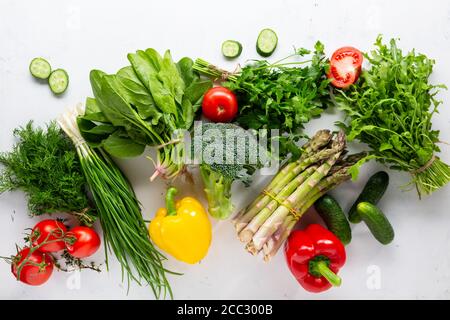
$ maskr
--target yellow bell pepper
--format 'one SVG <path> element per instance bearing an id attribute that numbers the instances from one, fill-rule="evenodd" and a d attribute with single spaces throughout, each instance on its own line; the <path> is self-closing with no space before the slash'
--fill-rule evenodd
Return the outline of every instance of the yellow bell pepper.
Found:
<path id="1" fill-rule="evenodd" d="M 168 189 L 166 196 L 166 208 L 160 208 L 157 212 L 155 217 L 151 222 L 149 226 L 149 234 L 154 243 L 161 249 L 179 260 L 187 263 L 194 264 L 198 262 L 206 256 L 211 242 L 212 234 L 212 227 L 205 209 L 199 201 L 192 197 L 186 197 L 180 200 L 175 203 L 174 197 L 177 192 L 176 188 L 172 187 Z"/>

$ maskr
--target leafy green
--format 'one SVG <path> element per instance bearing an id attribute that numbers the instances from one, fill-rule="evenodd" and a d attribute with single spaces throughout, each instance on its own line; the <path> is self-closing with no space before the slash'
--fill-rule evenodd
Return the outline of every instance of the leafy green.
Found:
<path id="1" fill-rule="evenodd" d="M 77 214 L 82 222 L 89 225 L 95 220 L 95 212 L 88 199 L 86 192 L 86 181 L 83 175 L 78 157 L 74 146 L 54 122 L 50 123 L 46 129 L 34 128 L 31 120 L 25 127 L 21 127 L 14 130 L 14 135 L 18 140 L 11 152 L 0 153 L 0 163 L 4 166 L 0 178 L 0 193 L 21 189 L 27 196 L 29 212 L 31 216 L 47 213 L 65 212 Z"/>
<path id="2" fill-rule="evenodd" d="M 337 124 L 346 130 L 349 140 L 357 139 L 369 145 L 372 150 L 371 157 L 389 165 L 394 169 L 410 172 L 417 187 L 418 192 L 428 194 L 446 184 L 450 179 L 450 171 L 449 166 L 441 162 L 434 154 L 440 150 L 437 146 L 439 131 L 432 129 L 432 117 L 441 103 L 435 96 L 446 86 L 430 84 L 429 79 L 435 62 L 424 55 L 417 53 L 413 50 L 405 54 L 398 48 L 395 39 L 391 39 L 388 45 L 384 44 L 380 35 L 375 42 L 375 49 L 365 56 L 371 65 L 370 69 L 362 71 L 360 78 L 357 83 L 345 91 L 341 90 L 336 90 L 335 100 L 338 107 L 346 112 L 350 121 L 346 123 L 341 122 Z"/>
<path id="3" fill-rule="evenodd" d="M 167 50 L 162 57 L 155 49 L 147 49 L 128 54 L 128 59 L 131 65 L 121 69 L 115 74 L 107 74 L 98 70 L 92 70 L 90 74 L 91 85 L 95 98 L 87 98 L 85 114 L 77 120 L 82 135 L 92 147 L 102 147 L 113 156 L 124 158 L 138 156 L 144 151 L 146 145 L 153 146 L 165 145 L 159 148 L 155 176 L 160 174 L 165 177 L 170 178 L 174 177 L 183 170 L 184 164 L 175 162 L 175 155 L 179 159 L 183 159 L 183 148 L 178 148 L 172 139 L 177 130 L 189 130 L 192 126 L 196 113 L 200 106 L 203 95 L 212 85 L 211 81 L 201 79 L 193 69 L 193 61 L 186 57 L 175 63 Z"/>
<path id="4" fill-rule="evenodd" d="M 227 79 L 222 84 L 237 94 L 239 105 L 239 114 L 237 118 L 237 123 L 247 129 L 280 129 L 280 135 L 285 133 L 285 137 L 279 137 L 281 153 L 299 152 L 296 143 L 305 124 L 314 118 L 319 117 L 330 101 L 329 86 L 330 81 L 326 76 L 326 69 L 328 65 L 328 61 L 325 56 L 323 43 L 316 42 L 314 52 L 303 48 L 297 49 L 295 53 L 274 63 L 270 63 L 265 60 L 257 60 L 250 64 L 245 66 L 236 74 L 229 73 L 218 68 L 201 59 L 197 59 L 194 66 L 195 70 L 218 79 Z M 302 61 L 285 62 L 288 58 L 305 56 L 311 55 L 310 60 Z"/>
<path id="5" fill-rule="evenodd" d="M 303 67 L 290 67 L 286 65 L 271 64 L 264 60 L 258 61 L 253 64 L 243 67 L 236 81 L 228 81 L 223 84 L 238 95 L 240 108 L 237 122 L 245 128 L 258 129 L 262 128 L 273 129 L 279 129 L 283 128 L 288 132 L 294 132 L 299 128 L 303 128 L 303 124 L 320 115 L 326 107 L 329 95 L 328 85 L 329 81 L 325 76 L 325 70 L 327 63 L 324 53 L 324 46 L 318 41 L 315 46 L 315 51 L 310 65 Z"/>

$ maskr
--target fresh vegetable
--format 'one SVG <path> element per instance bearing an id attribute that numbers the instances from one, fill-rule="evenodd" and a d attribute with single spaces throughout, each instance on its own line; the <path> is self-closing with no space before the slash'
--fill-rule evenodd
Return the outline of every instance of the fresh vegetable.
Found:
<path id="1" fill-rule="evenodd" d="M 40 246 L 38 251 L 45 252 L 57 252 L 63 250 L 65 247 L 64 238 L 66 234 L 67 229 L 63 223 L 57 220 L 46 219 L 36 224 L 31 233 L 31 240 L 34 246 Z"/>
<path id="2" fill-rule="evenodd" d="M 344 47 L 335 51 L 332 56 L 330 60 L 330 66 L 326 76 L 332 80 L 331 83 L 332 85 L 338 88 L 346 88 L 353 84 L 358 78 L 360 73 L 363 60 L 363 56 L 361 52 L 357 49 L 353 47 Z"/>
<path id="3" fill-rule="evenodd" d="M 97 208 L 103 231 L 106 255 L 111 250 L 121 265 L 128 281 L 133 280 L 140 284 L 142 280 L 151 287 L 156 297 L 160 297 L 161 293 L 173 296 L 166 277 L 166 271 L 161 262 L 166 258 L 155 249 L 150 240 L 145 223 L 140 212 L 139 203 L 128 180 L 118 167 L 102 148 L 91 149 L 82 137 L 77 126 L 77 117 L 83 114 L 83 108 L 79 104 L 76 108 L 69 110 L 58 118 L 58 123 L 75 144 L 83 172 L 87 180 L 89 188 Z"/>
<path id="4" fill-rule="evenodd" d="M 223 42 L 222 47 L 222 53 L 226 58 L 231 59 L 237 58 L 241 53 L 242 51 L 242 46 L 238 41 L 232 40 L 227 40 Z"/>
<path id="5" fill-rule="evenodd" d="M 299 49 L 292 55 L 273 63 L 264 60 L 258 61 L 243 67 L 238 73 L 231 73 L 220 69 L 201 59 L 196 60 L 193 69 L 199 72 L 221 81 L 223 86 L 227 87 L 237 95 L 239 106 L 239 114 L 236 120 L 244 129 L 280 129 L 280 159 L 291 152 L 297 152 L 298 148 L 295 143 L 304 124 L 320 115 L 329 103 L 330 96 L 329 91 L 329 84 L 331 80 L 327 79 L 325 73 L 328 63 L 324 53 L 324 46 L 318 41 L 311 59 L 304 61 L 290 61 L 289 58 L 302 57 L 311 53 L 308 49 Z M 281 137 L 284 132 L 287 136 Z M 302 63 L 308 65 L 301 67 Z"/>
<path id="6" fill-rule="evenodd" d="M 13 258 L 11 270 L 17 280 L 29 285 L 38 286 L 43 284 L 48 281 L 53 271 L 53 258 L 47 253 L 41 252 L 36 249 L 30 249 L 29 247 L 25 247 Z"/>
<path id="7" fill-rule="evenodd" d="M 288 266 L 292 273 L 299 283 L 305 290 L 316 293 L 324 291 L 332 287 L 341 285 L 341 279 L 337 274 L 340 269 L 345 264 L 346 258 L 346 254 L 344 246 L 336 236 L 328 230 L 317 224 L 311 224 L 304 231 L 296 230 L 290 235 L 285 247 L 285 255 Z"/>
<path id="8" fill-rule="evenodd" d="M 270 56 L 275 50 L 277 46 L 278 40 L 278 38 L 276 34 L 273 30 L 267 28 L 260 31 L 260 32 L 257 39 L 256 48 L 257 51 L 261 56 L 266 57 Z"/>
<path id="9" fill-rule="evenodd" d="M 86 104 L 85 114 L 77 120 L 82 135 L 92 148 L 101 147 L 111 155 L 121 158 L 134 157 L 143 153 L 146 145 L 157 147 L 157 158 L 155 163 L 155 171 L 151 178 L 152 181 L 158 176 L 169 179 L 174 178 L 185 171 L 184 159 L 183 136 L 183 131 L 191 128 L 196 113 L 200 107 L 203 95 L 212 85 L 211 81 L 201 79 L 192 69 L 192 60 L 188 58 L 182 58 L 177 64 L 173 61 L 169 50 L 162 56 L 152 48 L 127 55 L 131 65 L 121 69 L 115 74 L 109 75 L 99 70 L 92 70 L 90 74 L 90 82 L 95 99 L 88 98 Z"/>
<path id="10" fill-rule="evenodd" d="M 366 224 L 371 232 L 377 240 L 381 243 L 385 245 L 390 243 L 394 238 L 394 231 L 389 221 L 383 212 L 379 208 L 372 204 L 367 202 L 360 202 L 357 206 L 357 210 L 362 219 Z"/>
<path id="11" fill-rule="evenodd" d="M 29 66 L 29 70 L 32 75 L 36 78 L 45 80 L 46 78 L 47 80 L 51 73 L 51 67 L 47 60 L 43 58 L 34 58 L 31 62 Z"/>
<path id="12" fill-rule="evenodd" d="M 149 228 L 149 233 L 153 241 L 159 248 L 173 256 L 178 260 L 191 264 L 197 263 L 205 257 L 211 244 L 212 232 L 212 227 L 206 212 L 200 202 L 194 198 L 190 197 L 185 197 L 175 203 L 176 188 L 172 187 L 168 189 L 166 196 L 166 208 L 160 208 L 157 212 L 155 217 L 151 222 Z"/>
<path id="13" fill-rule="evenodd" d="M 0 162 L 3 166 L 0 175 L 0 193 L 20 189 L 27 195 L 29 214 L 35 216 L 47 213 L 67 212 L 73 214 L 85 225 L 90 225 L 95 221 L 96 213 L 86 194 L 86 183 L 76 151 L 71 142 L 54 122 L 49 123 L 45 129 L 34 127 L 31 121 L 24 127 L 14 129 L 14 136 L 17 140 L 11 152 L 0 153 Z"/>
<path id="14" fill-rule="evenodd" d="M 350 243 L 352 238 L 351 229 L 346 217 L 342 209 L 339 204 L 332 196 L 326 194 L 317 200 L 314 204 L 316 210 L 324 221 L 330 231 L 338 237 L 345 246 Z"/>
<path id="15" fill-rule="evenodd" d="M 263 153 L 256 155 L 254 159 L 250 159 L 251 146 L 255 147 L 257 142 L 254 135 L 247 131 L 233 124 L 211 123 L 203 123 L 200 127 L 195 126 L 192 147 L 193 156 L 200 164 L 200 174 L 203 182 L 205 194 L 208 201 L 208 211 L 211 216 L 218 219 L 225 219 L 229 217 L 233 211 L 233 206 L 231 198 L 231 187 L 234 181 L 240 181 L 247 186 L 251 183 L 251 179 L 252 175 L 259 166 L 264 163 Z"/>
<path id="16" fill-rule="evenodd" d="M 439 131 L 432 129 L 431 119 L 441 103 L 436 97 L 443 85 L 434 85 L 430 83 L 429 78 L 433 69 L 434 61 L 422 54 L 418 54 L 414 50 L 404 54 L 397 46 L 396 40 L 392 39 L 388 45 L 384 44 L 380 35 L 375 42 L 376 49 L 365 55 L 371 66 L 368 70 L 362 71 L 359 81 L 346 91 L 336 90 L 336 105 L 347 113 L 349 121 L 339 125 L 346 130 L 349 140 L 357 139 L 366 144 L 372 149 L 371 154 L 364 161 L 372 158 L 389 165 L 393 169 L 409 172 L 412 176 L 411 185 L 415 185 L 419 195 L 432 193 L 447 184 L 450 180 L 450 167 L 439 159 L 436 153 L 440 150 L 437 144 L 439 140 Z M 352 173 L 356 178 L 357 172 L 356 166 Z"/>
<path id="17" fill-rule="evenodd" d="M 69 82 L 69 77 L 66 71 L 62 69 L 53 70 L 48 79 L 48 81 L 50 88 L 53 93 L 58 95 L 64 93 L 66 90 L 68 86 Z"/>
<path id="18" fill-rule="evenodd" d="M 101 243 L 100 238 L 94 229 L 88 227 L 82 226 L 78 226 L 73 228 L 66 234 L 65 239 L 65 246 L 68 253 L 74 257 L 82 259 L 90 256 L 94 254 L 99 248 Z"/>
<path id="19" fill-rule="evenodd" d="M 370 177 L 357 199 L 354 203 L 349 211 L 348 216 L 350 222 L 354 223 L 358 223 L 362 220 L 357 210 L 357 205 L 361 202 L 368 202 L 374 205 L 377 204 L 384 194 L 388 186 L 389 182 L 389 175 L 384 171 L 379 171 Z"/>
<path id="20" fill-rule="evenodd" d="M 204 96 L 202 104 L 202 111 L 204 116 L 212 121 L 217 122 L 229 122 L 235 118 L 238 111 L 238 105 L 236 97 L 234 93 L 228 89 L 220 86 L 209 89 Z"/>
<path id="21" fill-rule="evenodd" d="M 300 159 L 286 164 L 253 202 L 234 219 L 234 224 L 240 240 L 246 244 L 246 250 L 255 255 L 262 250 L 266 261 L 270 260 L 277 252 L 289 235 L 295 224 L 308 209 L 321 197 L 332 188 L 346 180 L 350 179 L 349 169 L 365 155 L 363 154 L 350 155 L 344 158 L 345 150 L 345 135 L 341 132 L 333 136 L 328 130 L 321 130 L 308 142 L 303 147 L 304 151 Z"/>

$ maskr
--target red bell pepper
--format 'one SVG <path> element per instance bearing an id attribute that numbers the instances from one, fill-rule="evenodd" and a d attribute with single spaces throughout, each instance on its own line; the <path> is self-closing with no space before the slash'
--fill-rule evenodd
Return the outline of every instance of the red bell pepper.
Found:
<path id="1" fill-rule="evenodd" d="M 311 224 L 304 231 L 297 230 L 292 232 L 285 246 L 285 254 L 288 266 L 294 276 L 303 288 L 311 292 L 322 292 L 334 286 L 338 286 L 342 283 L 340 277 L 336 274 L 345 263 L 346 259 L 346 254 L 344 246 L 341 242 L 332 232 L 317 224 Z"/>

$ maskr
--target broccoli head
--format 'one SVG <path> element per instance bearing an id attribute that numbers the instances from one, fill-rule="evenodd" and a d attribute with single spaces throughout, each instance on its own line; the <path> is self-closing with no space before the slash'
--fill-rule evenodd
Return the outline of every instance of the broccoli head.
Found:
<path id="1" fill-rule="evenodd" d="M 231 186 L 234 181 L 239 180 L 247 186 L 250 185 L 252 176 L 256 170 L 263 162 L 258 149 L 258 142 L 254 134 L 236 125 L 228 123 L 203 123 L 200 125 L 196 125 L 192 142 L 192 149 L 193 155 L 200 163 L 200 171 L 209 207 L 208 210 L 211 216 L 220 219 L 225 219 L 229 217 L 233 211 L 233 205 L 231 199 Z"/>

